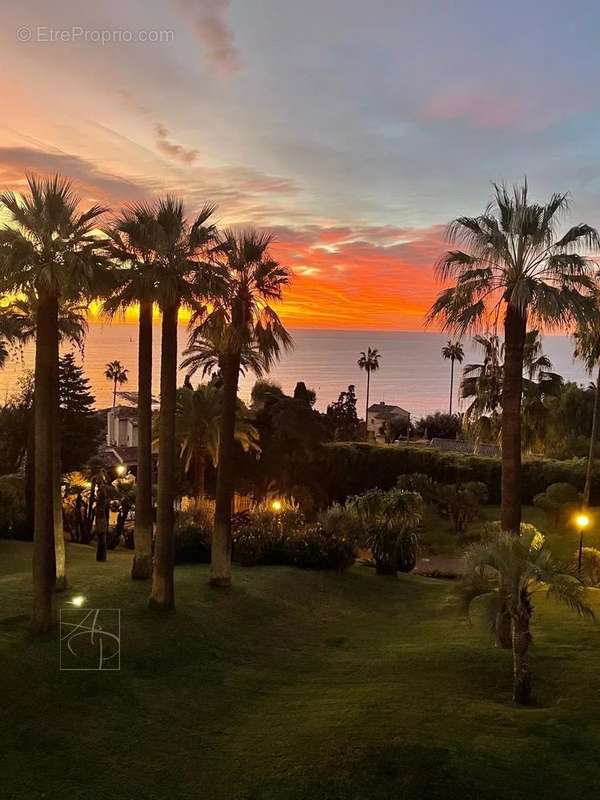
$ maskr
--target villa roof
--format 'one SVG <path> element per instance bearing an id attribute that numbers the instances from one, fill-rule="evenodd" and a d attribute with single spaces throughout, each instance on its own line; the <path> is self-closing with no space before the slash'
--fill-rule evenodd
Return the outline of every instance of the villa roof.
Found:
<path id="1" fill-rule="evenodd" d="M 373 404 L 368 408 L 368 412 L 373 413 L 380 415 L 401 414 L 407 416 L 409 415 L 409 412 L 399 406 L 395 405 L 389 405 L 381 402 L 379 403 Z"/>

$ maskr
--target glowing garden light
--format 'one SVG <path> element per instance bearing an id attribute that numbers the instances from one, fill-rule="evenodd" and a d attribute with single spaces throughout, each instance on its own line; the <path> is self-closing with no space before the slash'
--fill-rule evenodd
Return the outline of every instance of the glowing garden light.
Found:
<path id="1" fill-rule="evenodd" d="M 588 515 L 584 513 L 578 513 L 575 518 L 575 523 L 580 533 L 578 557 L 578 574 L 581 579 L 582 573 L 582 562 L 583 540 L 583 535 L 584 531 L 588 526 L 590 521 Z"/>
<path id="2" fill-rule="evenodd" d="M 76 596 L 72 597 L 71 601 L 70 601 L 72 605 L 79 608 L 79 607 L 84 606 L 83 605 L 85 601 L 85 597 L 81 595 Z"/>
<path id="3" fill-rule="evenodd" d="M 279 500 L 273 500 L 271 504 L 271 508 L 273 512 L 278 513 L 282 510 L 283 506 L 281 501 Z"/>

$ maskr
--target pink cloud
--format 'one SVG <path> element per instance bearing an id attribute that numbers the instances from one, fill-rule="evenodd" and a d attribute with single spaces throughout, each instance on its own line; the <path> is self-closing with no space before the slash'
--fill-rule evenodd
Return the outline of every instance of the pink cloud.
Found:
<path id="1" fill-rule="evenodd" d="M 229 0 L 175 0 L 176 4 L 186 18 L 190 21 L 193 31 L 201 46 L 205 58 L 225 74 L 232 74 L 238 71 L 241 65 L 229 21 L 230 4 Z"/>
<path id="2" fill-rule="evenodd" d="M 156 144 L 158 149 L 166 156 L 187 165 L 191 164 L 197 159 L 198 151 L 194 149 L 186 149 L 181 145 L 173 143 L 169 139 L 169 131 L 163 124 L 157 123 L 155 129 L 157 139 Z"/>

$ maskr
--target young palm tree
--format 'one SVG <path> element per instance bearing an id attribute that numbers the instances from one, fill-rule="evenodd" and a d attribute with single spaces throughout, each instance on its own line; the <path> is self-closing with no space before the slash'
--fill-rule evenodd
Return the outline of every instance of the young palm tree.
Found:
<path id="1" fill-rule="evenodd" d="M 600 390 L 600 311 L 597 309 L 593 316 L 588 320 L 580 323 L 574 334 L 575 344 L 575 357 L 583 361 L 589 374 L 597 367 L 598 371 L 595 387 L 595 394 L 591 430 L 589 449 L 583 497 L 584 506 L 589 506 L 595 445 L 597 438 L 598 418 Z"/>
<path id="2" fill-rule="evenodd" d="M 111 255 L 119 266 L 117 272 L 119 284 L 115 292 L 104 301 L 103 309 L 110 317 L 134 305 L 139 305 L 138 342 L 138 393 L 137 397 L 138 423 L 137 467 L 134 535 L 134 556 L 131 575 L 133 579 L 150 579 L 152 571 L 153 508 L 152 493 L 153 470 L 152 455 L 152 375 L 153 305 L 156 298 L 157 274 L 156 254 L 154 248 L 154 210 L 152 206 L 136 205 L 123 211 L 107 230 Z"/>
<path id="3" fill-rule="evenodd" d="M 153 235 L 157 269 L 157 303 L 162 313 L 158 483 L 157 500 L 157 518 L 154 566 L 149 606 L 158 610 L 174 609 L 174 519 L 176 448 L 175 437 L 177 386 L 177 331 L 179 310 L 182 304 L 194 305 L 199 296 L 206 297 L 209 284 L 209 269 L 202 259 L 216 236 L 215 226 L 208 223 L 216 208 L 212 205 L 206 205 L 192 223 L 187 222 L 182 202 L 168 195 L 157 202 L 154 216 Z"/>
<path id="4" fill-rule="evenodd" d="M 361 370 L 365 370 L 367 375 L 366 392 L 365 419 L 365 438 L 368 438 L 368 415 L 370 388 L 370 377 L 371 373 L 379 369 L 379 362 L 381 355 L 376 348 L 371 348 L 369 347 L 366 352 L 362 351 L 357 362 L 358 365 Z"/>
<path id="5" fill-rule="evenodd" d="M 459 364 L 462 363 L 464 356 L 464 351 L 460 342 L 453 342 L 449 340 L 445 346 L 443 347 L 441 352 L 444 359 L 451 361 L 451 374 L 450 389 L 449 412 L 450 416 L 452 413 L 453 389 L 454 364 L 457 360 Z"/>
<path id="6" fill-rule="evenodd" d="M 120 361 L 115 360 L 106 364 L 106 368 L 104 374 L 107 379 L 113 383 L 113 402 L 112 407 L 115 408 L 116 404 L 117 385 L 122 385 L 128 381 L 128 370 L 124 368 Z"/>
<path id="7" fill-rule="evenodd" d="M 507 606 L 512 625 L 512 642 L 514 687 L 513 698 L 518 704 L 528 705 L 531 701 L 531 677 L 528 660 L 528 651 L 532 640 L 530 624 L 533 613 L 532 595 L 537 591 L 545 590 L 547 594 L 567 604 L 569 608 L 586 617 L 593 618 L 593 613 L 584 600 L 584 588 L 578 579 L 561 571 L 544 545 L 543 536 L 531 526 L 523 524 L 521 535 L 516 537 L 509 533 L 502 533 L 490 540 L 472 546 L 466 553 L 467 572 L 460 588 L 466 603 L 467 610 L 476 597 L 486 596 L 493 601 L 492 605 L 497 607 L 499 600 L 498 587 L 502 586 L 506 595 Z"/>
<path id="8" fill-rule="evenodd" d="M 35 471 L 33 580 L 34 586 L 32 625 L 35 632 L 46 632 L 55 622 L 54 593 L 56 574 L 54 535 L 55 436 L 59 349 L 59 307 L 65 302 L 95 296 L 99 290 L 98 278 L 106 276 L 106 264 L 101 241 L 94 234 L 94 228 L 105 209 L 95 206 L 79 213 L 80 200 L 74 193 L 70 182 L 58 176 L 46 179 L 27 176 L 28 193 L 22 197 L 8 191 L 0 195 L 0 204 L 10 215 L 10 224 L 0 229 L 0 293 L 22 293 L 37 296 L 34 417 Z"/>
<path id="9" fill-rule="evenodd" d="M 215 520 L 211 554 L 210 582 L 213 586 L 231 586 L 231 509 L 235 482 L 234 467 L 235 424 L 239 375 L 244 362 L 258 375 L 268 372 L 274 361 L 279 358 L 282 348 L 291 348 L 291 338 L 270 303 L 281 299 L 283 290 L 289 281 L 289 271 L 271 257 L 269 250 L 271 236 L 253 231 L 236 232 L 225 231 L 212 253 L 217 277 L 210 305 L 196 312 L 191 319 L 190 349 L 206 363 L 219 367 L 223 383 L 223 394 L 218 457 Z"/>
<path id="10" fill-rule="evenodd" d="M 178 390 L 178 403 L 176 429 L 177 439 L 180 444 L 180 455 L 185 472 L 192 477 L 196 502 L 200 501 L 204 496 L 206 461 L 210 459 L 214 467 L 218 467 L 219 436 L 221 423 L 222 391 L 213 383 L 199 385 L 196 389 L 182 388 Z M 243 403 L 238 400 L 234 433 L 235 439 L 244 451 L 259 450 L 258 441 L 258 431 L 251 423 Z M 185 361 L 189 364 L 189 358 Z"/>
<path id="11" fill-rule="evenodd" d="M 494 200 L 479 217 L 460 217 L 448 226 L 448 240 L 466 248 L 449 250 L 437 263 L 437 274 L 443 280 L 455 278 L 455 285 L 441 292 L 429 313 L 429 321 L 441 320 L 446 328 L 462 334 L 486 322 L 495 325 L 502 313 L 504 318 L 505 355 L 502 396 L 502 483 L 501 522 L 503 530 L 518 534 L 521 517 L 520 487 L 521 481 L 521 405 L 525 342 L 528 323 L 533 320 L 546 327 L 563 327 L 575 319 L 588 315 L 592 304 L 590 295 L 594 287 L 592 261 L 577 250 L 581 248 L 599 248 L 600 242 L 597 231 L 585 224 L 576 225 L 561 236 L 557 235 L 558 223 L 568 208 L 567 194 L 554 194 L 546 204 L 531 203 L 526 182 L 511 192 L 503 186 L 494 185 Z"/>

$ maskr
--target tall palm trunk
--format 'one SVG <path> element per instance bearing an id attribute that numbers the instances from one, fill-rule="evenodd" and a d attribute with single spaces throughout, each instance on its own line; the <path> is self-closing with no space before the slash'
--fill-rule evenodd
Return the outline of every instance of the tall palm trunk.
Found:
<path id="1" fill-rule="evenodd" d="M 116 376 L 113 382 L 113 402 L 112 404 L 113 410 L 116 406 L 116 397 L 117 385 L 117 381 Z"/>
<path id="2" fill-rule="evenodd" d="M 520 311 L 509 304 L 507 309 L 505 321 L 505 354 L 502 399 L 502 470 L 501 493 L 501 526 L 503 531 L 518 535 L 520 531 L 521 513 L 521 413 L 523 357 L 526 329 L 526 318 Z"/>
<path id="3" fill-rule="evenodd" d="M 231 510 L 234 488 L 233 481 L 234 477 L 233 466 L 235 441 L 234 436 L 240 361 L 239 355 L 229 355 L 222 368 L 223 384 L 223 402 L 220 431 L 216 493 L 215 519 L 211 550 L 210 582 L 212 586 L 227 587 L 231 586 L 231 554 L 232 548 L 231 525 Z"/>
<path id="4" fill-rule="evenodd" d="M 64 536 L 62 504 L 61 485 L 61 431 L 58 353 L 53 378 L 53 415 L 54 419 L 53 432 L 53 521 L 56 570 L 56 591 L 64 591 L 68 585 L 66 574 L 66 553 Z"/>
<path id="5" fill-rule="evenodd" d="M 449 415 L 452 415 L 453 389 L 453 382 L 454 362 L 454 358 L 451 358 L 451 377 L 450 388 L 449 411 Z"/>
<path id="6" fill-rule="evenodd" d="M 586 473 L 586 477 L 583 496 L 584 506 L 589 506 L 591 491 L 592 472 L 593 468 L 594 452 L 595 445 L 597 438 L 598 410 L 599 405 L 600 385 L 600 366 L 599 368 L 596 383 L 592 422 L 589 451 Z"/>
<path id="7" fill-rule="evenodd" d="M 101 562 L 105 562 L 107 558 L 108 511 L 107 502 L 107 489 L 106 485 L 103 481 L 98 483 L 96 495 L 95 532 L 97 542 L 96 561 Z"/>
<path id="8" fill-rule="evenodd" d="M 152 573 L 152 539 L 153 529 L 152 484 L 153 471 L 152 454 L 152 300 L 143 300 L 140 305 L 138 354 L 138 426 L 137 471 L 134 538 L 135 551 L 131 576 L 135 579 L 149 579 Z"/>
<path id="9" fill-rule="evenodd" d="M 34 518 L 33 577 L 33 601 L 32 628 L 36 633 L 47 632 L 56 622 L 54 594 L 56 579 L 56 568 L 54 538 L 54 485 L 53 474 L 54 378 L 58 356 L 58 304 L 56 299 L 41 291 L 39 299 L 36 340 L 34 422 L 35 452 Z"/>
<path id="10" fill-rule="evenodd" d="M 204 497 L 205 491 L 205 484 L 206 462 L 204 455 L 198 452 L 195 459 L 194 481 L 195 485 L 195 497 L 197 505 Z"/>
<path id="11" fill-rule="evenodd" d="M 173 303 L 163 310 L 161 356 L 161 377 L 159 431 L 159 445 L 157 519 L 155 554 L 151 596 L 149 602 L 150 607 L 159 610 L 169 610 L 174 608 L 174 512 L 175 490 L 174 476 L 176 465 L 175 432 L 176 404 L 177 356 L 177 335 L 178 303 Z"/>
<path id="12" fill-rule="evenodd" d="M 370 383 L 370 371 L 371 370 L 367 369 L 367 380 L 366 395 L 365 418 L 365 439 L 368 440 L 368 411 L 369 405 Z"/>
<path id="13" fill-rule="evenodd" d="M 528 651 L 531 640 L 531 636 L 529 628 L 530 616 L 530 610 L 526 608 L 513 615 L 513 630 L 512 639 L 514 684 L 513 697 L 514 701 L 522 705 L 529 705 L 531 701 L 531 676 L 528 661 Z"/>

